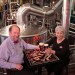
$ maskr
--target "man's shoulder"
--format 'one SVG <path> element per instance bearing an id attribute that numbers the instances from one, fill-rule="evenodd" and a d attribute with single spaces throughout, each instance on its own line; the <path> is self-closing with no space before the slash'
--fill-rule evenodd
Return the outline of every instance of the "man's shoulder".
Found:
<path id="1" fill-rule="evenodd" d="M 9 43 L 9 38 L 6 38 L 2 43 L 2 45 L 7 45 L 5 44 Z"/>

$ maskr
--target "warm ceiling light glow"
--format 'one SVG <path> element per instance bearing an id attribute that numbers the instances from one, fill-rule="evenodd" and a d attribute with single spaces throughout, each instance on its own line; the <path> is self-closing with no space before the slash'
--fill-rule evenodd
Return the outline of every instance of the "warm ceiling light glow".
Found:
<path id="1" fill-rule="evenodd" d="M 3 3 L 3 0 L 0 0 L 0 4 L 2 7 Z"/>
<path id="2" fill-rule="evenodd" d="M 54 4 L 55 2 L 56 1 L 51 2 Z"/>

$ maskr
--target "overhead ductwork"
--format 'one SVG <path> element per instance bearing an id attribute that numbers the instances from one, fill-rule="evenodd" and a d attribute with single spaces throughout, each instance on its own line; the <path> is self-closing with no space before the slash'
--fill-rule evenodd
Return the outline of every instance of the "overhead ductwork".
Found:
<path id="1" fill-rule="evenodd" d="M 49 18 L 49 15 L 55 12 L 62 4 L 63 0 L 59 0 L 51 9 L 47 6 L 45 6 L 42 8 L 35 6 L 36 5 L 26 4 L 22 5 L 18 10 L 17 15 L 17 24 L 20 25 L 24 25 L 26 29 L 27 27 L 28 29 L 28 21 L 29 23 L 28 16 L 30 15 L 34 15 L 42 18 L 43 22 L 42 20 L 42 27 L 44 27 L 44 23 L 46 23 L 44 21 L 48 15 Z"/>
<path id="2" fill-rule="evenodd" d="M 49 6 L 45 6 L 42 8 L 38 7 L 34 5 L 29 4 L 25 4 L 20 7 L 17 12 L 17 26 L 18 24 L 21 30 L 21 39 L 22 37 L 25 41 L 29 41 L 29 43 L 33 43 L 34 41 L 34 39 L 37 35 L 38 39 L 40 36 L 39 42 L 46 42 L 48 38 L 47 37 L 47 29 L 45 28 L 45 24 L 48 22 L 44 22 L 49 19 L 50 15 L 54 13 L 54 12 L 58 10 L 59 6 L 61 6 L 61 5 L 63 1 L 64 0 L 60 0 L 51 8 L 47 7 Z M 10 25 L 8 26 L 7 26 L 1 29 L 0 33 L 1 35 L 1 41 L 3 41 L 7 36 L 8 38 L 9 32 L 8 34 L 8 30 L 11 25 Z M 36 42 L 38 41 L 37 39 Z"/>

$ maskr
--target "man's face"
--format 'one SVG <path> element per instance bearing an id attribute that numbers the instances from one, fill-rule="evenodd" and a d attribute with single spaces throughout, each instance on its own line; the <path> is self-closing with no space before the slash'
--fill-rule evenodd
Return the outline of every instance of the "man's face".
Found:
<path id="1" fill-rule="evenodd" d="M 18 27 L 13 27 L 11 31 L 10 33 L 9 31 L 9 34 L 13 41 L 18 41 L 20 33 L 20 31 Z"/>

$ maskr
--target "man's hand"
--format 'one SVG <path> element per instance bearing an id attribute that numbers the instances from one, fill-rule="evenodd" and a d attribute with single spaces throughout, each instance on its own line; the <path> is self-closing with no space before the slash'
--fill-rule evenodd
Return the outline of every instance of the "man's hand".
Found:
<path id="1" fill-rule="evenodd" d="M 16 69 L 18 70 L 22 70 L 23 68 L 24 67 L 20 64 L 16 64 Z"/>
<path id="2" fill-rule="evenodd" d="M 40 48 L 38 44 L 36 47 L 35 45 L 35 49 L 40 50 Z"/>

